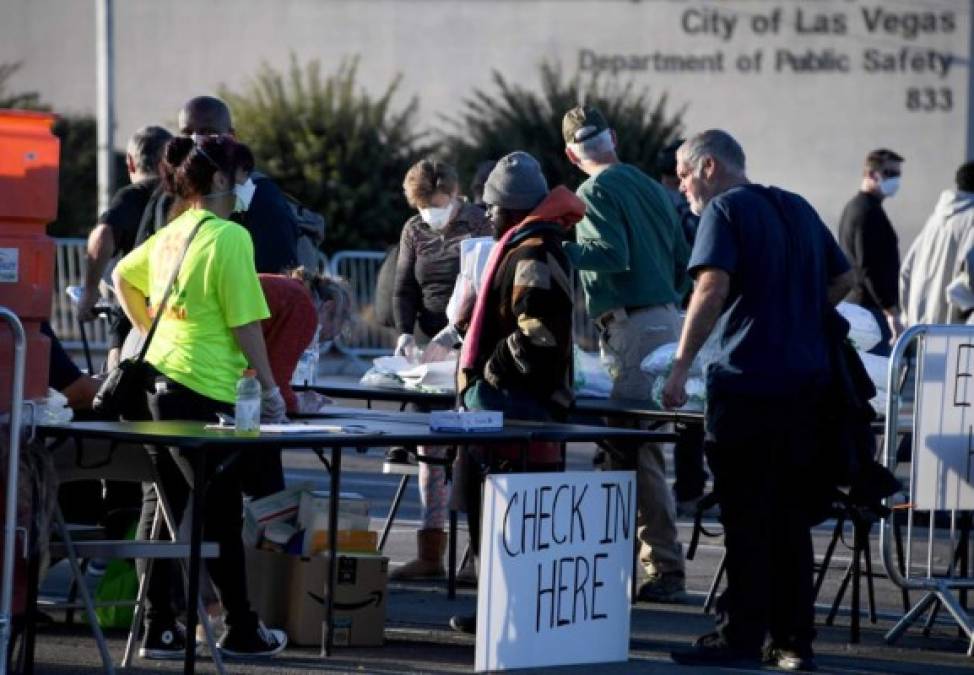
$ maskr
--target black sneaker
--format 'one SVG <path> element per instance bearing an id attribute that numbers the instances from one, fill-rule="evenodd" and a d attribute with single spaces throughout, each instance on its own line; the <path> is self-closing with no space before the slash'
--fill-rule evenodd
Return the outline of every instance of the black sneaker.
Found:
<path id="1" fill-rule="evenodd" d="M 147 623 L 142 644 L 139 650 L 139 656 L 144 659 L 161 660 L 175 660 L 182 659 L 185 653 L 186 643 L 185 629 L 177 623 L 154 621 Z"/>
<path id="2" fill-rule="evenodd" d="M 475 635 L 476 633 L 476 614 L 470 615 L 456 615 L 452 617 L 449 622 L 451 629 L 458 632 Z"/>
<path id="3" fill-rule="evenodd" d="M 266 628 L 262 622 L 258 621 L 256 625 L 250 624 L 246 626 L 230 626 L 218 645 L 223 655 L 231 657 L 270 657 L 283 651 L 287 644 L 287 636 L 284 631 Z"/>
<path id="4" fill-rule="evenodd" d="M 403 447 L 392 447 L 386 452 L 385 463 L 402 464 L 411 464 L 409 452 Z"/>
<path id="5" fill-rule="evenodd" d="M 685 575 L 681 572 L 669 572 L 671 573 L 657 574 L 652 576 L 638 588 L 636 600 L 640 602 L 665 603 L 685 603 L 688 599 L 686 592 Z"/>
<path id="6" fill-rule="evenodd" d="M 811 648 L 794 648 L 771 645 L 767 650 L 763 660 L 765 664 L 774 665 L 782 670 L 810 672 L 817 669 Z"/>
<path id="7" fill-rule="evenodd" d="M 703 636 L 696 641 L 693 647 L 675 650 L 670 653 L 673 661 L 681 665 L 702 666 L 736 666 L 740 667 L 757 666 L 761 661 L 761 655 L 760 650 L 747 650 L 731 645 L 718 633 L 712 633 Z"/>

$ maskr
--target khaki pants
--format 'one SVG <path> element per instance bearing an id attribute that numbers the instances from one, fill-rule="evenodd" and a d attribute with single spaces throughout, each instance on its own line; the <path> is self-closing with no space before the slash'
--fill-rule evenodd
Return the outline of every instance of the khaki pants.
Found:
<path id="1" fill-rule="evenodd" d="M 608 451 L 605 467 L 609 470 L 635 470 L 637 477 L 637 535 L 640 541 L 639 558 L 647 575 L 684 571 L 685 566 L 682 548 L 677 539 L 675 501 L 666 480 L 663 444 L 657 443 L 630 444 L 613 442 L 605 444 Z M 632 314 L 621 309 L 600 318 L 600 342 L 604 353 L 614 358 L 615 364 L 609 369 L 614 381 L 611 398 L 651 400 L 652 377 L 640 370 L 640 364 L 644 357 L 661 345 L 676 341 L 679 337 L 679 316 L 673 304 L 635 310 Z M 610 421 L 617 426 L 639 427 L 639 421 L 626 424 Z"/>

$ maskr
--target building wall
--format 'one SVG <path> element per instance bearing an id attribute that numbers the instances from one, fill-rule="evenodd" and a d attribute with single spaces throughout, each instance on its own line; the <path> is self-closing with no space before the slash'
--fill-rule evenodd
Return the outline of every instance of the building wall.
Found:
<path id="1" fill-rule="evenodd" d="M 537 85 L 537 64 L 546 59 L 566 69 L 611 74 L 668 95 L 672 110 L 684 106 L 688 132 L 722 126 L 736 135 L 747 150 L 751 179 L 793 189 L 807 196 L 833 227 L 843 206 L 857 188 L 864 153 L 875 147 L 887 146 L 905 155 L 903 189 L 887 206 L 905 249 L 966 154 L 970 4 L 967 0 L 395 0 L 115 0 L 116 82 L 119 148 L 134 128 L 149 123 L 173 124 L 182 101 L 223 84 L 236 88 L 244 84 L 262 62 L 286 69 L 292 53 L 301 61 L 320 58 L 326 70 L 351 55 L 360 55 L 360 82 L 371 91 L 381 91 L 398 72 L 403 75 L 400 102 L 419 96 L 422 123 L 432 129 L 475 87 L 489 87 L 492 69 L 527 87 Z M 14 88 L 37 90 L 60 111 L 94 110 L 94 0 L 4 0 L 0 5 L 0 62 L 24 61 Z"/>

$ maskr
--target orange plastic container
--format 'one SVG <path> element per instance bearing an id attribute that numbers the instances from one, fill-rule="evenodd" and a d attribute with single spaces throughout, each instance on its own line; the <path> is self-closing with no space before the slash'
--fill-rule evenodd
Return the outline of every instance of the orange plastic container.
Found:
<path id="1" fill-rule="evenodd" d="M 50 131 L 55 115 L 28 111 L 0 110 L 0 304 L 9 308 L 21 318 L 28 336 L 25 390 L 25 399 L 44 397 L 47 390 L 50 345 L 48 339 L 39 333 L 40 323 L 50 316 L 54 279 L 55 243 L 45 232 L 46 225 L 57 217 L 59 139 Z M 4 327 L 0 327 L 0 411 L 8 411 L 11 382 L 12 334 Z"/>

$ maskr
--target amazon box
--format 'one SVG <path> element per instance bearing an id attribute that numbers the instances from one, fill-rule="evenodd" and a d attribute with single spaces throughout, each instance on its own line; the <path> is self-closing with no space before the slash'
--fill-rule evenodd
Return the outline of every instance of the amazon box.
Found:
<path id="1" fill-rule="evenodd" d="M 338 563 L 334 618 L 334 645 L 339 646 L 379 646 L 383 644 L 386 609 L 388 558 L 377 555 L 343 553 L 338 556 Z M 300 646 L 320 645 L 323 638 L 326 617 L 325 604 L 327 590 L 328 556 L 301 558 L 292 556 L 288 597 L 288 615 L 286 627 L 290 642 Z"/>

